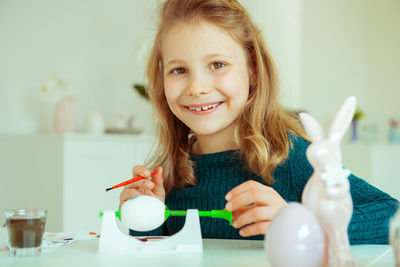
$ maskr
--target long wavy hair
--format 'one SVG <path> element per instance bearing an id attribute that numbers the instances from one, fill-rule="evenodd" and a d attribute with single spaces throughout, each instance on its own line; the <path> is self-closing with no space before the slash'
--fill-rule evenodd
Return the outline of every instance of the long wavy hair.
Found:
<path id="1" fill-rule="evenodd" d="M 268 185 L 273 183 L 272 171 L 287 159 L 292 142 L 290 136 L 298 135 L 307 138 L 298 120 L 283 108 L 278 102 L 278 85 L 275 67 L 267 48 L 262 34 L 258 28 L 252 21 L 246 10 L 235 0 L 165 0 L 160 7 L 160 18 L 156 35 L 147 66 L 148 92 L 153 108 L 156 119 L 156 128 L 159 139 L 158 147 L 146 163 L 153 167 L 163 165 L 164 189 L 168 192 L 175 188 L 180 188 L 196 184 L 192 163 L 189 157 L 192 143 L 191 130 L 175 116 L 169 108 L 164 92 L 162 42 L 164 36 L 169 29 L 179 23 L 192 23 L 199 20 L 203 20 L 216 26 L 228 33 L 246 52 L 249 67 L 251 71 L 248 100 L 244 110 L 238 118 L 235 133 L 235 141 L 239 148 L 241 158 L 249 171 L 262 177 Z"/>

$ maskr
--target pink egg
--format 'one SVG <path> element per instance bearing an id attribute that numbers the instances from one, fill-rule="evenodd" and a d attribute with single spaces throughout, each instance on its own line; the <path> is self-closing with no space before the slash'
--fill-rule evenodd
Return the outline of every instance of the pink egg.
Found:
<path id="1" fill-rule="evenodd" d="M 278 213 L 272 221 L 265 236 L 264 246 L 266 250 L 270 264 L 274 267 L 309 267 L 318 266 L 322 259 L 324 247 L 324 241 L 323 234 L 317 219 L 311 211 L 299 203 L 294 202 L 289 204 Z"/>

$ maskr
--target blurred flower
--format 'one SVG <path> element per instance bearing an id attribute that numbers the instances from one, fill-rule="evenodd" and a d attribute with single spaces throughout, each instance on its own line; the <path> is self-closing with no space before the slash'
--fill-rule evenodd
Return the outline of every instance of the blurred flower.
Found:
<path id="1" fill-rule="evenodd" d="M 357 108 L 355 112 L 353 117 L 353 121 L 357 121 L 363 119 L 365 116 L 364 112 L 361 110 Z"/>
<path id="2" fill-rule="evenodd" d="M 400 123 L 400 121 L 392 118 L 391 120 L 390 118 L 390 126 L 394 128 L 398 128 Z"/>
<path id="3" fill-rule="evenodd" d="M 44 83 L 41 87 L 41 95 L 44 101 L 46 102 L 55 103 L 59 101 L 64 98 L 72 96 L 72 92 L 69 85 L 65 82 L 57 77 L 57 76 L 53 74 L 49 74 Z"/>

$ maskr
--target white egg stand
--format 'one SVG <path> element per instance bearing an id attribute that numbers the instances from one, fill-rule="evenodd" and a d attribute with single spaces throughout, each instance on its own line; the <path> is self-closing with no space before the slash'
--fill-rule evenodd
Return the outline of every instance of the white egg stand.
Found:
<path id="1" fill-rule="evenodd" d="M 182 229 L 177 233 L 169 237 L 158 240 L 154 240 L 143 242 L 136 237 L 125 234 L 118 228 L 114 211 L 104 211 L 102 218 L 102 222 L 101 231 L 98 249 L 98 253 L 146 253 L 185 253 L 202 252 L 203 250 L 201 230 L 198 209 L 189 209 L 186 214 L 185 223 Z"/>

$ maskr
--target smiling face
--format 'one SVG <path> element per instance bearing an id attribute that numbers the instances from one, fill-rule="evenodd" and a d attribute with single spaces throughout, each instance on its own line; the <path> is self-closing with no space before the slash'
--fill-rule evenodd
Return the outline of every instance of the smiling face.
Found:
<path id="1" fill-rule="evenodd" d="M 225 32 L 219 28 L 201 20 L 200 23 L 177 24 L 165 34 L 162 45 L 165 95 L 169 106 L 174 115 L 192 130 L 196 135 L 198 141 L 207 138 L 210 142 L 210 138 L 219 142 L 225 142 L 232 139 L 236 120 L 245 107 L 249 94 L 249 69 L 244 49 Z"/>

